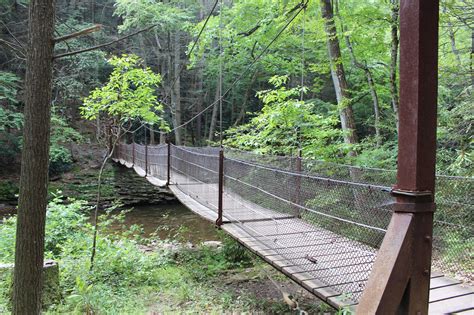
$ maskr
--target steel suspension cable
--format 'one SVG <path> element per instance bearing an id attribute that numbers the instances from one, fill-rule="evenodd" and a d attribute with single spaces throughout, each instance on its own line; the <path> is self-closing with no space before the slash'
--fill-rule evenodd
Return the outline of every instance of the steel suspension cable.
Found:
<path id="1" fill-rule="evenodd" d="M 223 4 L 223 0 L 220 0 L 219 24 L 219 111 L 220 137 L 220 146 L 222 150 L 223 144 L 223 134 L 222 136 L 223 126 L 222 127 L 223 120 L 222 122 L 223 115 L 222 111 L 223 99 L 222 91 L 223 87 L 223 44 L 222 39 L 223 27 L 222 18 Z"/>

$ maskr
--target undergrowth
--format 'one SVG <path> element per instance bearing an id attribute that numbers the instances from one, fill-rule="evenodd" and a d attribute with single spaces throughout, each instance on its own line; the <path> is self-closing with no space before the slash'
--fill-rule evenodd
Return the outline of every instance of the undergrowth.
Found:
<path id="1" fill-rule="evenodd" d="M 145 253 L 139 248 L 143 245 L 150 245 L 152 240 L 140 237 L 140 227 L 123 229 L 124 232 L 109 234 L 105 232 L 110 223 L 123 220 L 123 213 L 113 214 L 119 210 L 110 211 L 100 218 L 100 232 L 94 269 L 90 272 L 90 259 L 92 228 L 88 218 L 90 211 L 83 201 L 69 200 L 65 203 L 58 197 L 49 203 L 47 218 L 45 256 L 58 262 L 60 267 L 60 285 L 62 298 L 57 304 L 45 306 L 45 314 L 136 314 L 159 313 L 200 313 L 251 312 L 280 313 L 286 309 L 283 303 L 271 303 L 259 301 L 249 295 L 227 291 L 220 280 L 220 276 L 230 270 L 237 271 L 251 266 L 253 261 L 249 253 L 234 241 L 227 237 L 222 237 L 223 245 L 222 249 L 203 247 L 196 249 L 187 249 L 183 247 L 178 251 L 170 246 L 163 246 L 167 241 L 153 240 L 154 247 L 153 251 Z M 14 259 L 15 228 L 16 218 L 12 217 L 0 222 L 0 263 L 11 263 Z M 9 313 L 9 295 L 11 284 L 11 274 L 3 272 L 0 276 L 0 313 Z"/>

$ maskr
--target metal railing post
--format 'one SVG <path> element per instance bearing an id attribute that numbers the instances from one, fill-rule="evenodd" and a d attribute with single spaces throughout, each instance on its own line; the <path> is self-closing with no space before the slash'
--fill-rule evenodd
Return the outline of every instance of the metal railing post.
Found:
<path id="1" fill-rule="evenodd" d="M 223 203 L 224 181 L 224 153 L 222 148 L 219 152 L 219 162 L 218 183 L 218 217 L 216 221 L 216 226 L 221 226 L 223 223 Z"/>
<path id="2" fill-rule="evenodd" d="M 301 176 L 297 176 L 296 178 L 295 197 L 295 204 L 300 206 L 301 198 Z M 298 151 L 298 155 L 296 161 L 296 171 L 297 173 L 301 173 L 302 169 L 302 151 L 300 148 Z M 296 206 L 295 209 L 295 213 L 296 217 L 300 218 L 301 216 L 301 209 Z"/>
<path id="3" fill-rule="evenodd" d="M 132 136 L 132 164 L 135 165 L 135 133 L 133 133 Z"/>
<path id="4" fill-rule="evenodd" d="M 167 140 L 167 181 L 166 185 L 168 186 L 170 185 L 171 171 L 171 142 L 169 138 Z"/>
<path id="5" fill-rule="evenodd" d="M 145 129 L 145 178 L 148 174 L 148 148 L 146 128 Z"/>
<path id="6" fill-rule="evenodd" d="M 397 184 L 392 191 L 397 200 L 391 220 L 357 309 L 357 314 L 428 314 L 432 247 L 433 217 L 435 209 L 434 196 L 435 180 L 438 54 L 439 0 L 428 1 L 422 0 L 400 0 L 400 92 Z"/>

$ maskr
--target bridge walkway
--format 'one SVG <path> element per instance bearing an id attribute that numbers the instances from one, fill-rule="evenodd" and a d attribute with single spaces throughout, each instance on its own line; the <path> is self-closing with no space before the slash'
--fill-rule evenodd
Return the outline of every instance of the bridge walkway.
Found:
<path id="1" fill-rule="evenodd" d="M 392 203 L 388 187 L 352 181 L 325 178 L 295 171 L 295 165 L 301 169 L 299 163 L 276 161 L 255 161 L 229 158 L 224 161 L 222 204 L 222 229 L 247 248 L 317 297 L 335 308 L 355 310 L 371 273 L 378 249 L 390 221 Z M 173 146 L 146 146 L 132 144 L 120 146 L 114 160 L 130 168 L 154 185 L 166 186 L 169 171 L 169 188 L 181 202 L 191 210 L 214 224 L 219 214 L 219 154 L 216 148 L 189 148 Z M 473 314 L 474 310 L 474 291 L 471 287 L 434 269 L 431 273 L 429 314 L 463 313 Z M 352 178 L 366 178 L 359 172 L 352 172 Z M 323 208 L 317 202 L 327 204 Z M 170 166 L 168 171 L 168 149 Z M 354 207 L 347 211 L 348 206 Z"/>

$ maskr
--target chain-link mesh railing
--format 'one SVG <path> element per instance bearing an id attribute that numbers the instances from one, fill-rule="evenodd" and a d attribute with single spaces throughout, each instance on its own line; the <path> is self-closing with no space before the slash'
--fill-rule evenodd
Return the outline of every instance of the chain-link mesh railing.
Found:
<path id="1" fill-rule="evenodd" d="M 139 144 L 135 144 L 133 145 L 134 151 L 134 155 L 133 166 L 136 167 L 140 168 L 142 170 L 146 173 L 147 173 L 148 162 L 147 159 L 147 148 L 145 145 Z"/>
<path id="2" fill-rule="evenodd" d="M 434 219 L 433 242 L 433 269 L 455 275 L 471 282 L 474 281 L 472 273 L 474 269 L 474 201 L 474 178 L 454 176 L 436 175 L 436 191 L 435 198 L 437 206 Z M 300 170 L 305 173 L 322 177 L 375 185 L 381 185 L 391 187 L 396 183 L 396 171 L 377 168 L 365 168 L 309 159 L 301 159 L 297 157 L 291 157 L 264 155 L 233 149 L 226 149 L 226 156 L 264 165 L 270 165 L 287 170 L 296 170 L 298 163 L 301 163 Z"/>
<path id="3" fill-rule="evenodd" d="M 163 144 L 159 145 L 148 146 L 148 175 L 161 179 L 166 180 L 167 178 L 168 153 L 168 144 Z"/>
<path id="4" fill-rule="evenodd" d="M 219 157 L 215 154 L 217 151 L 207 148 L 202 149 L 182 147 L 171 145 L 171 182 L 179 188 L 182 192 L 191 197 L 203 205 L 213 210 L 217 211 L 218 197 L 218 185 Z"/>
<path id="5" fill-rule="evenodd" d="M 474 282 L 474 276 L 472 272 L 474 269 L 474 199 L 473 195 L 474 189 L 474 178 L 450 176 L 437 176 L 436 191 L 436 208 L 433 235 L 433 252 L 432 265 L 435 269 L 455 275 L 470 282 Z"/>
<path id="6" fill-rule="evenodd" d="M 368 168 L 363 168 L 292 157 L 262 155 L 236 150 L 226 149 L 223 165 L 224 186 L 223 201 L 223 221 L 236 224 L 278 260 L 284 260 L 292 266 L 297 266 L 311 277 L 354 302 L 358 301 L 368 278 L 379 247 L 383 239 L 393 212 L 394 199 L 390 194 L 391 186 L 395 183 L 396 171 Z M 433 267 L 444 272 L 453 272 L 468 278 L 472 270 L 473 236 L 472 221 L 473 199 L 471 195 L 474 182 L 472 178 L 437 176 L 437 211 L 435 215 L 433 251 Z M 187 196 L 214 212 L 217 220 L 219 193 L 219 148 L 192 148 L 170 145 L 171 183 Z M 134 144 L 135 152 L 131 152 L 131 145 L 121 145 L 119 149 L 120 158 L 130 161 L 134 157 L 135 164 L 145 170 L 145 163 L 151 175 L 166 180 L 168 145 L 146 147 Z"/>
<path id="7" fill-rule="evenodd" d="M 224 172 L 226 193 L 239 196 L 245 200 L 246 207 L 239 212 L 225 201 L 224 206 L 224 215 L 235 212 L 231 219 L 238 224 L 248 233 L 291 263 L 306 271 L 309 275 L 356 302 L 360 297 L 375 259 L 377 249 L 381 244 L 391 217 L 393 201 L 388 187 L 365 184 L 350 180 L 333 179 L 312 174 L 303 171 L 304 163 L 296 158 L 272 157 L 255 158 L 255 159 L 226 158 Z M 247 221 L 248 212 L 258 212 L 253 209 L 259 209 L 260 221 Z M 355 173 L 351 176 L 360 176 Z"/>

